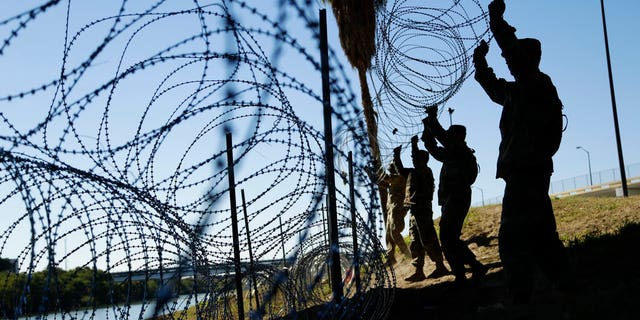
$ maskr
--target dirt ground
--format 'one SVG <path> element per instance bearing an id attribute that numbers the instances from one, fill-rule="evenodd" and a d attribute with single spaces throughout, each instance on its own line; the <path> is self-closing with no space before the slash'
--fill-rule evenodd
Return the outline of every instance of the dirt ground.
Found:
<path id="1" fill-rule="evenodd" d="M 386 316 L 387 319 L 484 319 L 491 320 L 514 319 L 563 319 L 613 319 L 617 320 L 640 319 L 640 269 L 638 265 L 638 246 L 640 242 L 640 196 L 625 198 L 590 198 L 572 197 L 553 201 L 559 235 L 565 244 L 571 267 L 577 283 L 577 289 L 570 294 L 558 293 L 545 278 L 538 272 L 532 299 L 529 304 L 515 306 L 510 304 L 498 251 L 498 231 L 501 207 L 497 205 L 471 209 L 463 230 L 463 239 L 481 262 L 491 268 L 483 280 L 461 287 L 454 286 L 454 277 L 450 275 L 434 280 L 428 279 L 414 284 L 403 280 L 414 271 L 408 258 L 395 263 L 396 287 L 370 291 L 374 294 L 380 294 L 380 290 L 392 292 L 393 300 Z M 320 316 L 312 309 L 297 315 L 294 319 L 331 319 Z M 339 319 L 370 319 L 368 314 L 354 314 Z M 434 269 L 433 262 L 426 262 L 424 271 L 427 275 Z"/>
<path id="2" fill-rule="evenodd" d="M 463 238 L 480 261 L 490 267 L 490 271 L 482 281 L 461 288 L 454 286 L 452 274 L 435 280 L 429 279 L 414 284 L 403 280 L 414 271 L 407 258 L 394 265 L 397 281 L 393 304 L 388 319 L 552 319 L 640 319 L 640 270 L 637 266 L 637 247 L 640 243 L 640 196 L 626 199 L 593 199 L 585 198 L 565 199 L 554 201 L 554 208 L 560 236 L 566 244 L 570 262 L 578 283 L 577 291 L 569 295 L 555 291 L 547 280 L 538 273 L 532 302 L 523 306 L 514 306 L 510 304 L 498 251 L 498 231 L 501 206 L 491 206 L 472 210 L 463 230 Z M 427 263 L 424 270 L 427 275 L 434 269 L 433 263 Z M 625 225 L 629 226 L 621 233 L 617 231 Z"/>

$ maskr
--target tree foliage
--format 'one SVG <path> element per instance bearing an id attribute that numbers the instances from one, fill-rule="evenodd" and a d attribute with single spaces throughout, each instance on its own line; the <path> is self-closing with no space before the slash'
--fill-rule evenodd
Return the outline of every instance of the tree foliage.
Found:
<path id="1" fill-rule="evenodd" d="M 9 272 L 14 270 L 15 268 L 15 264 L 13 260 L 5 258 L 0 258 L 0 272 Z"/>
<path id="2" fill-rule="evenodd" d="M 341 45 L 351 65 L 357 69 L 360 84 L 363 112 L 367 128 L 367 134 L 372 154 L 374 170 L 379 173 L 383 172 L 378 137 L 378 128 L 376 116 L 366 78 L 366 72 L 371 68 L 371 61 L 376 52 L 375 34 L 376 30 L 376 11 L 385 4 L 387 0 L 329 0 L 338 26 Z M 386 207 L 387 197 L 386 189 L 382 187 L 378 189 L 382 205 L 383 217 L 386 226 L 387 211 Z"/>
<path id="3" fill-rule="evenodd" d="M 39 314 L 74 310 L 86 308 L 90 309 L 109 305 L 129 303 L 145 300 L 154 299 L 160 285 L 158 280 L 114 282 L 108 273 L 101 270 L 85 267 L 82 267 L 67 271 L 56 268 L 29 274 L 4 271 L 0 272 L 0 318 L 13 318 L 20 315 Z M 193 279 L 181 279 L 174 287 L 178 294 L 193 292 L 194 284 Z M 206 289 L 206 285 L 199 283 L 199 288 Z"/>
<path id="4" fill-rule="evenodd" d="M 382 0 L 329 0 L 338 26 L 341 45 L 351 65 L 359 70 L 368 70 L 371 66 L 371 60 L 375 54 L 376 50 L 375 40 L 376 20 L 376 10 L 387 1 Z"/>

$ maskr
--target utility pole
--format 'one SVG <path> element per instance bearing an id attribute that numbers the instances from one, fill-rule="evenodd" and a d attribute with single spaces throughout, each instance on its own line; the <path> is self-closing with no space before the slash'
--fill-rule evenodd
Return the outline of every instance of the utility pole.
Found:
<path id="1" fill-rule="evenodd" d="M 612 108 L 617 146 L 618 155 L 619 161 L 621 182 L 624 197 L 628 197 L 628 189 L 625 170 L 621 141 L 615 96 L 615 95 L 612 71 L 608 39 L 606 23 L 604 4 L 604 0 L 600 0 L 601 8 L 603 28 L 605 45 L 607 62 L 610 90 L 612 104 Z"/>
<path id="2" fill-rule="evenodd" d="M 482 206 L 485 206 L 485 200 L 483 190 L 482 188 L 476 186 L 472 186 L 470 187 L 475 188 L 479 190 L 480 190 L 481 194 L 482 204 Z"/>

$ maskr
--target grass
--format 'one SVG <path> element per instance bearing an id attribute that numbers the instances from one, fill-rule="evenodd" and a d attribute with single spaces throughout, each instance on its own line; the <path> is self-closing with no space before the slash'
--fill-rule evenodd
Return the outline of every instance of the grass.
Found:
<path id="1" fill-rule="evenodd" d="M 640 319 L 640 311 L 636 305 L 640 298 L 640 270 L 637 266 L 637 247 L 640 243 L 640 195 L 626 198 L 572 197 L 552 200 L 558 232 L 565 245 L 578 285 L 578 291 L 570 297 L 560 296 L 550 288 L 550 284 L 539 274 L 533 301 L 528 305 L 520 307 L 509 307 L 506 288 L 498 251 L 498 242 L 497 238 L 500 221 L 501 205 L 493 205 L 471 209 L 464 226 L 462 237 L 482 263 L 494 266 L 486 279 L 480 286 L 457 292 L 451 292 L 451 279 L 439 282 L 427 282 L 420 288 L 398 289 L 401 298 L 391 312 L 394 317 L 419 315 L 405 310 L 416 310 L 426 303 L 439 306 L 432 312 L 418 314 L 424 318 L 437 319 L 599 319 Z"/>
<path id="2" fill-rule="evenodd" d="M 534 298 L 531 304 L 523 307 L 510 307 L 498 250 L 498 232 L 500 223 L 501 205 L 493 205 L 474 208 L 470 210 L 464 225 L 462 237 L 480 261 L 492 267 L 489 275 L 479 286 L 460 291 L 451 290 L 453 277 L 449 276 L 439 281 L 425 281 L 417 285 L 399 281 L 390 318 L 416 317 L 434 319 L 571 319 L 640 319 L 640 312 L 636 305 L 640 298 L 640 270 L 637 266 L 637 247 L 640 243 L 640 195 L 626 198 L 572 197 L 552 200 L 559 235 L 565 245 L 578 285 L 578 292 L 570 298 L 558 296 L 550 287 L 549 282 L 539 274 Z M 424 311 L 424 305 L 429 305 L 429 311 Z M 402 267 L 396 267 L 397 272 L 401 272 Z"/>
<path id="3" fill-rule="evenodd" d="M 626 198 L 584 197 L 570 197 L 552 200 L 559 234 L 565 245 L 576 239 L 614 233 L 623 226 L 630 223 L 640 223 L 640 195 Z M 500 204 L 482 207 L 471 208 L 463 232 L 463 237 L 471 237 L 486 234 L 497 235 L 497 226 L 499 226 L 501 208 Z"/>

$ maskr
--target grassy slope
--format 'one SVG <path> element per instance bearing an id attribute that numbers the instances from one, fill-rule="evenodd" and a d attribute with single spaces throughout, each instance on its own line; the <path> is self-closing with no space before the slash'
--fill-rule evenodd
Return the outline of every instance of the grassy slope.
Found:
<path id="1" fill-rule="evenodd" d="M 568 252 L 574 272 L 578 281 L 578 292 L 572 296 L 563 296 L 552 290 L 544 278 L 539 278 L 533 300 L 530 305 L 518 308 L 509 306 L 497 247 L 497 238 L 501 206 L 495 205 L 472 209 L 465 224 L 462 237 L 482 262 L 493 267 L 486 280 L 481 283 L 462 289 L 456 289 L 451 286 L 453 277 L 449 276 L 437 281 L 424 281 L 418 284 L 411 284 L 398 279 L 398 288 L 391 313 L 392 319 L 402 316 L 419 315 L 419 318 L 438 319 L 601 319 L 640 319 L 640 313 L 635 305 L 640 301 L 640 269 L 637 264 L 638 246 L 640 242 L 640 196 L 625 198 L 603 198 L 571 197 L 553 201 L 560 237 L 568 248 Z M 400 279 L 407 266 L 396 266 Z"/>
<path id="2" fill-rule="evenodd" d="M 559 233 L 568 249 L 568 253 L 578 284 L 578 292 L 571 296 L 563 296 L 552 290 L 544 278 L 539 277 L 532 301 L 529 305 L 518 307 L 509 306 L 498 250 L 497 237 L 501 207 L 497 205 L 471 209 L 464 227 L 462 237 L 480 260 L 491 267 L 489 274 L 482 282 L 460 289 L 453 287 L 453 276 L 447 276 L 437 280 L 428 280 L 418 283 L 408 283 L 401 280 L 413 270 L 407 260 L 394 266 L 398 281 L 388 319 L 485 319 L 489 320 L 512 319 L 640 319 L 639 305 L 640 297 L 640 272 L 637 246 L 640 245 L 640 196 L 626 198 L 596 198 L 572 197 L 553 201 Z M 297 314 L 296 319 L 319 319 L 313 310 Z M 433 266 L 428 264 L 425 268 L 428 273 Z M 357 317 L 367 319 L 367 315 Z"/>

